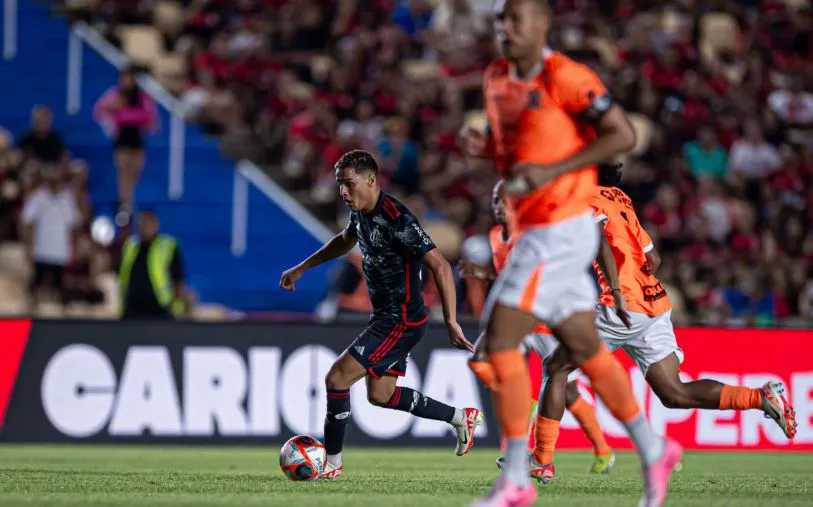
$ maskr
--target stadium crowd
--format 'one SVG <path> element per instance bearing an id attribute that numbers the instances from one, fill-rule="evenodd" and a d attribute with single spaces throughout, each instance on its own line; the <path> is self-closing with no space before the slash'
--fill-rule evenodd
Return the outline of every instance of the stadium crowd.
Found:
<path id="1" fill-rule="evenodd" d="M 630 114 L 639 138 L 635 152 L 625 160 L 623 189 L 629 193 L 665 260 L 659 273 L 674 303 L 676 323 L 789 324 L 813 320 L 813 95 L 805 91 L 813 84 L 813 14 L 806 0 L 550 0 L 556 15 L 551 46 L 593 67 Z M 183 82 L 165 80 L 183 99 L 189 116 L 220 137 L 224 152 L 254 159 L 326 222 L 342 226 L 346 213 L 336 194 L 332 165 L 343 152 L 353 147 L 376 152 L 389 190 L 418 212 L 451 261 L 476 247 L 492 224 L 488 197 L 495 178 L 487 164 L 462 159 L 456 144 L 456 133 L 464 123 L 482 127 L 481 72 L 497 52 L 491 33 L 491 0 L 195 0 L 181 4 L 131 1 L 103 2 L 89 17 L 113 39 L 126 45 L 117 27 L 152 23 L 162 35 L 163 51 L 182 60 Z M 337 277 L 344 292 L 361 283 L 359 276 Z"/>
<path id="2" fill-rule="evenodd" d="M 111 264 L 109 251 L 92 238 L 91 229 L 93 214 L 87 184 L 89 169 L 84 160 L 72 158 L 59 133 L 52 130 L 52 112 L 46 107 L 34 106 L 30 130 L 15 134 L 0 128 L 0 315 L 15 315 L 29 313 L 44 316 L 76 315 L 99 316 L 115 314 L 115 304 L 105 306 L 105 288 L 114 282 L 110 279 Z"/>

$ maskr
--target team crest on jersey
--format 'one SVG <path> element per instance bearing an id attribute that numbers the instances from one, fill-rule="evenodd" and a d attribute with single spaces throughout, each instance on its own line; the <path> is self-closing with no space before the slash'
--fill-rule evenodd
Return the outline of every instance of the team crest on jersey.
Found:
<path id="1" fill-rule="evenodd" d="M 384 242 L 383 239 L 383 235 L 378 227 L 373 227 L 370 233 L 370 243 L 375 247 L 382 247 Z"/>
<path id="2" fill-rule="evenodd" d="M 532 110 L 540 108 L 541 103 L 541 91 L 537 89 L 536 90 L 532 90 L 528 92 L 528 97 L 527 108 Z"/>

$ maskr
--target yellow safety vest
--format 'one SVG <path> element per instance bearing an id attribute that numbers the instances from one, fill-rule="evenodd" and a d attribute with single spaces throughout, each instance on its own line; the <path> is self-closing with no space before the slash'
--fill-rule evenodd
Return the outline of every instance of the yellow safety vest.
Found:
<path id="1" fill-rule="evenodd" d="M 172 313 L 178 313 L 179 305 L 173 304 L 173 289 L 169 271 L 171 262 L 176 248 L 176 240 L 170 236 L 164 235 L 158 235 L 151 243 L 147 256 L 147 263 L 148 273 L 157 301 L 160 306 L 171 309 Z M 122 252 L 122 260 L 119 275 L 120 310 L 123 315 L 126 306 L 126 299 L 132 268 L 140 248 L 140 242 L 131 237 L 126 240 Z"/>

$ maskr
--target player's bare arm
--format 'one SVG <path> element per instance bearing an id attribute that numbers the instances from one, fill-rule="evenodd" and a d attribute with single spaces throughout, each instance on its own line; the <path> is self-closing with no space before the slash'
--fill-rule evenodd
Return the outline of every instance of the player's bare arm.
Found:
<path id="1" fill-rule="evenodd" d="M 301 263 L 287 270 L 282 274 L 280 282 L 280 287 L 295 293 L 295 283 L 307 270 L 346 254 L 357 244 L 357 238 L 345 230 L 336 235 L 319 249 Z"/>
<path id="2" fill-rule="evenodd" d="M 511 170 L 515 177 L 507 186 L 509 193 L 522 194 L 546 184 L 561 175 L 590 166 L 606 162 L 629 151 L 635 146 L 636 136 L 633 128 L 621 107 L 614 104 L 601 118 L 596 124 L 596 138 L 583 150 L 566 159 L 552 165 L 542 165 L 526 162 L 519 163 L 513 166 Z"/>
<path id="3" fill-rule="evenodd" d="M 424 265 L 433 273 L 435 282 L 439 292 L 443 309 L 444 319 L 446 323 L 452 345 L 458 348 L 474 352 L 473 345 L 466 339 L 460 326 L 457 322 L 456 313 L 456 299 L 455 284 L 453 276 L 452 268 L 436 247 L 426 253 L 423 258 Z"/>
<path id="4" fill-rule="evenodd" d="M 599 227 L 601 240 L 598 254 L 596 260 L 608 283 L 610 285 L 617 315 L 628 329 L 631 328 L 631 319 L 626 310 L 626 302 L 623 297 L 621 290 L 617 265 L 610 246 L 604 234 L 603 227 L 600 223 Z"/>
<path id="5" fill-rule="evenodd" d="M 648 263 L 651 271 L 654 275 L 656 273 L 661 263 L 661 258 L 656 248 L 653 248 L 645 254 Z"/>

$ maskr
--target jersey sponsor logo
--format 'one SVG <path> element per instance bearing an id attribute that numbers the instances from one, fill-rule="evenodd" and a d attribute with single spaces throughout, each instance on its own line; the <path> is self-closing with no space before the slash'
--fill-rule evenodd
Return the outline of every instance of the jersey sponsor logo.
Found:
<path id="1" fill-rule="evenodd" d="M 642 286 L 642 289 L 645 301 L 650 302 L 658 300 L 666 296 L 666 292 L 664 288 L 660 282 L 656 283 L 658 284 L 647 286 Z"/>
<path id="2" fill-rule="evenodd" d="M 342 420 L 346 419 L 347 418 L 351 415 L 351 412 L 350 411 L 346 411 L 335 415 L 335 419 Z"/>
<path id="3" fill-rule="evenodd" d="M 355 349 L 359 355 L 364 356 L 365 346 L 361 345 L 357 345 L 356 347 L 355 345 Z"/>
<path id="4" fill-rule="evenodd" d="M 613 188 L 602 188 L 600 191 L 600 195 L 601 195 L 608 200 L 614 202 L 618 202 L 630 208 L 632 207 L 632 201 L 627 197 L 619 189 Z"/>
<path id="5" fill-rule="evenodd" d="M 424 245 L 429 245 L 431 242 L 431 240 L 425 232 L 417 223 L 412 223 L 412 227 L 416 232 L 421 239 Z"/>

